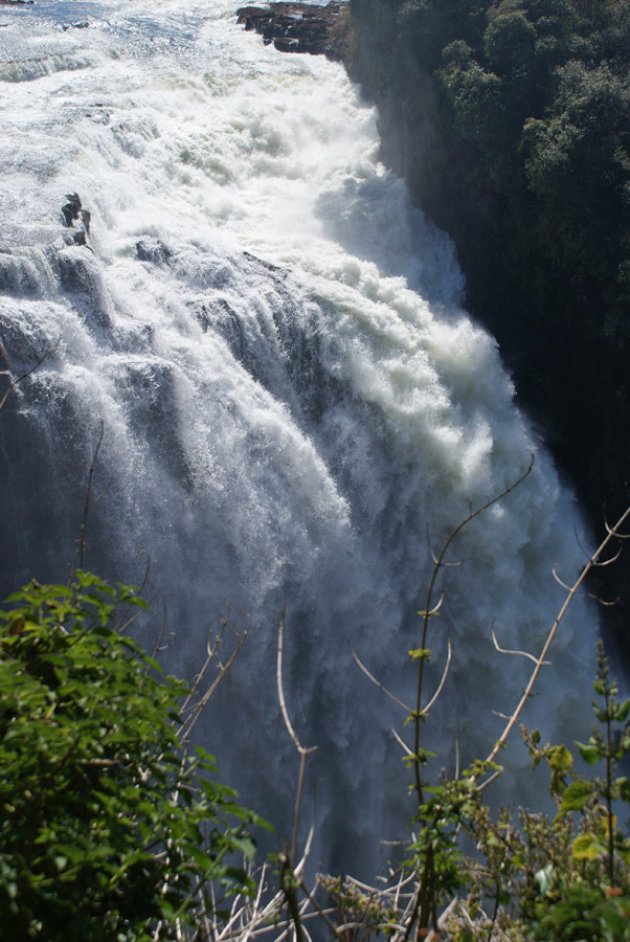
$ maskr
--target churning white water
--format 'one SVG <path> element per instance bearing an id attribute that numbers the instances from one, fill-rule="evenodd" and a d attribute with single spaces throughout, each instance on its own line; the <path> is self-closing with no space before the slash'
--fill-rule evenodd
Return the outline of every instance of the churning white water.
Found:
<path id="1" fill-rule="evenodd" d="M 12 393 L 0 416 L 2 590 L 29 579 L 65 581 L 76 556 L 88 476 L 101 431 L 87 530 L 85 566 L 122 581 L 139 581 L 150 563 L 149 586 L 165 598 L 169 667 L 192 677 L 223 612 L 249 637 L 198 734 L 247 802 L 272 818 L 281 837 L 289 831 L 297 761 L 281 723 L 274 678 L 278 620 L 286 607 L 285 688 L 297 732 L 305 746 L 317 745 L 309 791 L 319 824 L 314 864 L 369 873 L 379 864 L 379 837 L 395 837 L 406 818 L 406 774 L 389 727 L 401 728 L 404 715 L 356 668 L 349 645 L 377 677 L 401 698 L 411 699 L 414 678 L 406 652 L 414 646 L 434 549 L 465 514 L 520 476 L 535 451 L 535 469 L 525 482 L 461 534 L 441 583 L 446 600 L 430 637 L 435 686 L 451 640 L 454 660 L 432 728 L 443 765 L 453 767 L 456 741 L 463 761 L 486 754 L 520 695 L 530 664 L 494 652 L 492 625 L 503 647 L 536 650 L 564 597 L 551 572 L 571 581 L 583 560 L 573 502 L 512 400 L 513 390 L 494 343 L 458 306 L 463 284 L 450 242 L 410 205 L 404 185 L 379 164 L 375 117 L 339 66 L 318 58 L 281 55 L 236 24 L 234 5 L 226 0 L 120 0 L 79 3 L 39 0 L 32 6 L 0 9 L 0 338 L 15 378 L 44 360 Z M 582 704 L 592 670 L 594 614 L 579 600 L 564 623 L 545 676 L 525 718 L 550 737 L 566 735 L 569 720 L 589 716 Z M 66 228 L 62 208 L 75 192 L 89 215 Z M 162 627 L 162 604 L 156 602 L 149 644 Z"/>

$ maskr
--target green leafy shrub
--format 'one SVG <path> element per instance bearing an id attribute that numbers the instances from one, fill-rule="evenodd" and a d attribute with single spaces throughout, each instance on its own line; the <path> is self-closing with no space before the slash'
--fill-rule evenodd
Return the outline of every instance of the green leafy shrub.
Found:
<path id="1" fill-rule="evenodd" d="M 630 751 L 630 731 L 626 725 L 630 700 L 617 701 L 618 686 L 610 679 L 604 651 L 600 646 L 594 689 L 599 699 L 593 704 L 597 724 L 587 744 L 576 743 L 582 760 L 589 765 L 603 764 L 604 776 L 585 777 L 577 772 L 572 752 L 564 745 L 541 745 L 539 733 L 523 731 L 535 766 L 544 759 L 550 770 L 550 791 L 558 809 L 555 817 L 520 809 L 518 826 L 507 809 L 495 819 L 481 803 L 470 804 L 461 826 L 474 837 L 480 856 L 461 865 L 468 880 L 468 898 L 448 922 L 450 937 L 456 940 L 483 938 L 496 929 L 499 938 L 564 942 L 628 942 L 630 938 L 630 839 L 618 823 L 618 812 L 630 803 L 630 784 L 625 776 L 616 774 L 616 766 Z"/>
<path id="2" fill-rule="evenodd" d="M 230 891 L 248 892 L 246 872 L 233 865 L 234 854 L 251 856 L 254 847 L 245 827 L 255 818 L 238 806 L 233 791 L 217 783 L 214 759 L 200 748 L 193 757 L 182 752 L 178 738 L 180 701 L 189 691 L 184 683 L 163 675 L 157 663 L 121 631 L 122 617 L 146 605 L 130 587 L 108 585 L 94 576 L 78 572 L 73 586 L 41 586 L 34 582 L 7 600 L 8 608 L 0 613 L 0 926 L 11 926 L 13 939 L 129 940 L 183 938 L 183 926 L 195 926 L 196 914 L 210 909 L 209 890 L 219 899 Z"/>

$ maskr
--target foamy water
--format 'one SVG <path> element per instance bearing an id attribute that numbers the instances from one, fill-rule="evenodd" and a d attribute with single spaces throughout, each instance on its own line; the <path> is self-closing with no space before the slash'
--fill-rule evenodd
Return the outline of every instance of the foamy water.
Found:
<path id="1" fill-rule="evenodd" d="M 361 673 L 351 659 L 352 644 L 368 668 L 401 697 L 411 699 L 415 679 L 406 652 L 418 644 L 417 627 L 435 550 L 464 515 L 519 477 L 535 452 L 535 469 L 524 484 L 466 529 L 452 551 L 460 565 L 443 573 L 444 605 L 430 637 L 435 686 L 451 640 L 454 661 L 433 726 L 442 764 L 452 768 L 457 740 L 463 762 L 488 751 L 528 677 L 528 662 L 495 653 L 491 626 L 504 646 L 535 650 L 565 596 L 550 570 L 571 581 L 583 561 L 582 526 L 573 501 L 512 400 L 513 390 L 493 340 L 460 309 L 463 284 L 450 241 L 411 207 L 404 185 L 379 164 L 375 116 L 338 65 L 313 57 L 283 56 L 237 25 L 232 5 L 173 2 L 48 3 L 0 11 L 0 160 L 4 173 L 0 204 L 0 336 L 15 376 L 28 371 L 47 350 L 49 356 L 19 387 L 1 414 L 2 582 L 6 590 L 30 578 L 64 581 L 75 558 L 90 466 L 102 428 L 84 564 L 121 581 L 140 581 L 150 560 L 149 589 L 166 597 L 170 668 L 192 676 L 226 605 L 236 627 L 251 626 L 248 639 L 199 735 L 244 796 L 287 833 L 297 762 L 282 727 L 275 691 L 276 627 L 286 608 L 286 695 L 301 740 L 319 747 L 312 764 L 318 833 L 314 864 L 373 872 L 381 860 L 377 837 L 400 834 L 407 816 L 405 772 L 388 729 L 405 718 Z M 582 694 L 592 675 L 595 614 L 579 600 L 562 626 L 551 664 L 525 719 L 551 737 L 566 735 L 591 720 Z M 73 241 L 85 223 L 65 228 L 61 208 L 75 192 L 91 216 L 85 246 Z M 160 602 L 143 636 L 150 644 L 163 622 Z"/>

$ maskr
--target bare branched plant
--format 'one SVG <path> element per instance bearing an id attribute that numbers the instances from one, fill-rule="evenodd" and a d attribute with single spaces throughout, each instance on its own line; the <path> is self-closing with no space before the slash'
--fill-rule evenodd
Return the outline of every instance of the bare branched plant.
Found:
<path id="1" fill-rule="evenodd" d="M 542 669 L 548 662 L 549 650 L 569 607 L 594 567 L 611 565 L 620 553 L 614 548 L 626 535 L 622 532 L 630 517 L 629 507 L 613 525 L 607 525 L 605 538 L 589 557 L 573 585 L 564 585 L 566 597 L 546 636 L 539 653 L 504 649 L 500 646 L 493 628 L 492 635 L 496 651 L 505 655 L 524 657 L 534 663 L 530 677 L 502 732 L 485 759 L 451 780 L 432 781 L 424 771 L 432 755 L 422 744 L 422 727 L 444 687 L 451 659 L 451 647 L 449 643 L 445 667 L 436 689 L 429 698 L 425 696 L 425 665 L 431 654 L 428 646 L 430 621 L 440 610 L 444 596 L 435 601 L 438 574 L 447 565 L 447 554 L 461 530 L 491 506 L 506 497 L 532 470 L 531 462 L 524 474 L 497 496 L 467 514 L 448 536 L 438 554 L 432 554 L 434 564 L 421 617 L 420 645 L 408 654 L 417 665 L 416 701 L 413 710 L 369 672 L 354 650 L 353 655 L 360 668 L 370 681 L 405 712 L 407 722 L 413 723 L 413 744 L 409 745 L 393 730 L 396 740 L 402 748 L 407 765 L 412 768 L 418 809 L 412 823 L 418 830 L 411 845 L 411 857 L 401 868 L 391 871 L 383 884 L 362 895 L 352 880 L 342 884 L 330 877 L 325 878 L 324 885 L 344 917 L 344 930 L 357 932 L 358 922 L 348 923 L 348 914 L 356 913 L 358 893 L 362 900 L 364 919 L 367 912 L 381 916 L 370 924 L 370 932 L 382 932 L 396 942 L 405 942 L 412 937 L 419 939 L 439 938 L 457 908 L 457 892 L 464 870 L 458 843 L 462 828 L 478 840 L 480 835 L 494 835 L 488 847 L 495 841 L 508 848 L 506 833 L 513 834 L 510 853 L 522 840 L 513 827 L 492 821 L 488 810 L 481 803 L 482 792 L 503 772 L 495 760 L 520 719 Z M 502 888 L 495 872 L 494 913 L 486 916 L 480 906 L 476 926 L 485 925 L 484 934 L 467 936 L 461 938 L 492 938 L 497 928 Z M 523 817 L 535 836 L 540 825 L 532 826 L 535 815 Z M 609 763 L 607 767 L 607 795 L 611 794 Z M 474 921 L 468 912 L 461 916 L 460 922 Z M 609 835 L 607 842 L 609 861 L 612 839 Z M 369 935 L 364 926 L 361 939 Z M 609 812 L 608 835 L 612 826 Z M 509 938 L 499 933 L 496 938 Z"/>
<path id="2" fill-rule="evenodd" d="M 14 378 L 11 365 L 7 354 L 1 342 L 0 345 L 0 358 L 5 362 L 7 369 L 5 372 L 8 378 L 8 385 L 0 399 L 0 409 L 3 408 L 12 391 L 16 389 L 20 384 L 40 368 L 43 363 L 55 352 L 61 341 L 61 337 L 53 346 L 48 348 L 38 359 L 35 364 L 23 373 Z"/>
<path id="3" fill-rule="evenodd" d="M 99 435 L 93 456 L 88 467 L 88 476 L 84 506 L 83 515 L 80 530 L 80 537 L 78 543 L 78 569 L 84 569 L 84 559 L 87 546 L 86 541 L 88 517 L 93 498 L 92 492 L 96 468 L 101 447 L 103 442 L 105 429 L 104 423 L 101 419 Z"/>

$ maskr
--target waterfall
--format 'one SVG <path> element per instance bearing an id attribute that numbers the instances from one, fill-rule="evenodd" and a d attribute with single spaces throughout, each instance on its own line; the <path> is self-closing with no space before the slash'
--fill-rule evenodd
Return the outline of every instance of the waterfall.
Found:
<path id="1" fill-rule="evenodd" d="M 303 745 L 318 747 L 309 766 L 307 813 L 317 816 L 314 866 L 345 867 L 371 877 L 386 855 L 377 841 L 405 833 L 407 779 L 391 726 L 403 733 L 404 714 L 356 667 L 351 647 L 379 681 L 407 703 L 413 698 L 414 675 L 406 652 L 414 646 L 434 553 L 466 513 L 517 480 L 535 455 L 534 470 L 520 486 L 461 532 L 441 578 L 444 606 L 431 625 L 431 689 L 439 682 L 450 641 L 454 660 L 430 727 L 444 768 L 486 754 L 529 677 L 528 660 L 496 653 L 491 630 L 503 647 L 537 651 L 566 594 L 551 573 L 572 582 L 589 543 L 571 492 L 562 484 L 535 431 L 514 404 L 514 390 L 494 342 L 461 308 L 463 283 L 450 240 L 411 206 L 404 184 L 379 163 L 375 115 L 339 66 L 317 57 L 281 55 L 238 26 L 232 3 L 176 0 L 73 2 L 39 0 L 32 6 L 0 9 L 1 160 L 6 182 L 0 198 L 0 339 L 16 385 L 0 414 L 1 586 L 4 594 L 30 578 L 64 582 L 77 559 L 90 467 L 93 471 L 83 565 L 115 580 L 140 583 L 155 597 L 151 619 L 137 630 L 150 647 L 163 629 L 167 669 L 193 678 L 223 617 L 247 639 L 196 733 L 249 804 L 273 820 L 280 839 L 290 831 L 297 761 L 281 721 L 275 678 L 277 627 L 285 611 L 284 685 L 289 711 Z M 547 669 L 523 719 L 552 739 L 586 733 L 597 616 L 579 599 L 563 623 Z M 516 744 L 508 759 L 526 766 L 524 750 Z"/>

